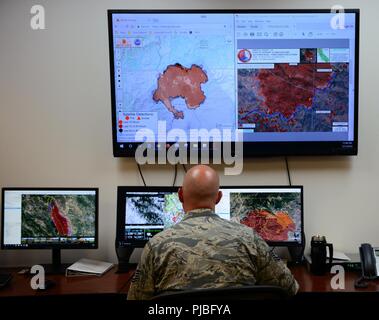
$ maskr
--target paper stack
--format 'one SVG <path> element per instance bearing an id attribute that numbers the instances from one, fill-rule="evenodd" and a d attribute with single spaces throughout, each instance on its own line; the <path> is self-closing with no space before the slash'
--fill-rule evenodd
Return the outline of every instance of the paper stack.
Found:
<path id="1" fill-rule="evenodd" d="M 70 266 L 66 269 L 66 275 L 67 277 L 71 276 L 92 275 L 101 276 L 113 267 L 113 264 L 111 263 L 95 260 L 85 259 L 83 258 L 78 261 Z"/>

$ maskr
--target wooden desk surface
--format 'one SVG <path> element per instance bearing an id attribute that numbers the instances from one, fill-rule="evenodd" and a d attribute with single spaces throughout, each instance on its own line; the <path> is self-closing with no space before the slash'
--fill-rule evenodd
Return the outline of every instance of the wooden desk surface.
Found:
<path id="1" fill-rule="evenodd" d="M 359 273 L 349 271 L 345 272 L 345 290 L 335 290 L 331 288 L 331 278 L 336 275 L 328 273 L 321 276 L 314 275 L 309 272 L 305 266 L 297 266 L 295 267 L 291 267 L 290 269 L 299 284 L 299 293 L 316 293 L 357 292 L 379 292 L 379 280 L 368 281 L 368 287 L 360 289 L 354 287 L 354 282 L 360 277 Z"/>
<path id="2" fill-rule="evenodd" d="M 21 275 L 16 272 L 21 268 L 7 270 L 13 275 L 11 282 L 4 288 L 0 290 L 0 297 L 28 297 L 62 295 L 87 295 L 96 294 L 107 295 L 118 294 L 122 291 L 123 287 L 129 283 L 134 272 L 132 271 L 126 273 L 118 274 L 116 272 L 116 266 L 101 277 L 93 276 L 67 277 L 63 275 L 46 275 L 46 279 L 54 280 L 55 284 L 54 286 L 44 291 L 33 290 L 30 285 L 31 275 Z"/>
<path id="3" fill-rule="evenodd" d="M 322 276 L 317 276 L 310 273 L 305 266 L 297 266 L 293 267 L 290 267 L 290 269 L 299 284 L 299 294 L 306 293 L 326 293 L 349 292 L 364 292 L 368 293 L 379 292 L 379 279 L 374 281 L 369 281 L 368 284 L 369 284 L 367 288 L 359 289 L 355 289 L 354 284 L 356 279 L 359 278 L 359 274 L 352 272 L 346 272 L 345 283 L 345 290 L 333 290 L 331 287 L 331 280 L 334 275 L 330 273 Z M 130 282 L 125 285 L 121 291 L 122 294 L 127 294 L 130 286 Z"/>
<path id="4" fill-rule="evenodd" d="M 47 275 L 46 278 L 53 280 L 57 285 L 45 291 L 41 291 L 33 290 L 30 285 L 30 276 L 17 274 L 18 269 L 12 269 L 13 279 L 7 287 L 0 290 L 0 297 L 27 297 L 77 295 L 127 295 L 130 285 L 134 270 L 120 274 L 116 274 L 116 268 L 114 268 L 101 277 L 92 276 L 78 277 L 71 277 L 67 278 L 63 275 Z M 354 288 L 354 282 L 360 275 L 353 272 L 346 272 L 345 285 L 345 290 L 332 290 L 331 283 L 332 274 L 327 274 L 323 276 L 318 276 L 311 274 L 303 265 L 290 268 L 300 286 L 299 294 L 314 293 L 362 292 L 371 293 L 379 293 L 379 280 L 369 282 L 368 288 L 362 289 L 358 289 Z"/>

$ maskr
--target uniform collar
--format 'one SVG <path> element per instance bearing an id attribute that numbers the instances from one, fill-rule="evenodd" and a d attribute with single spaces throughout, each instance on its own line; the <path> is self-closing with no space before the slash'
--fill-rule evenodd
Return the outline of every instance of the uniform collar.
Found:
<path id="1" fill-rule="evenodd" d="M 189 218 L 207 216 L 216 216 L 214 210 L 207 208 L 199 208 L 201 209 L 196 209 L 189 211 L 185 214 L 185 216 L 182 220 L 182 221 L 185 220 L 189 219 Z"/>

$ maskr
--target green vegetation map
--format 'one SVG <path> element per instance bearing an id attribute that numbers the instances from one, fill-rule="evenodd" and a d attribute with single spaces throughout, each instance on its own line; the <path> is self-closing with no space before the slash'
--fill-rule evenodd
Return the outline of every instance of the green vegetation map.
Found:
<path id="1" fill-rule="evenodd" d="M 22 238 L 45 237 L 58 237 L 60 236 L 51 216 L 51 210 L 50 205 L 54 199 L 61 213 L 65 216 L 69 222 L 72 235 L 76 237 L 95 237 L 95 195 L 22 195 L 22 227 L 21 234 Z"/>

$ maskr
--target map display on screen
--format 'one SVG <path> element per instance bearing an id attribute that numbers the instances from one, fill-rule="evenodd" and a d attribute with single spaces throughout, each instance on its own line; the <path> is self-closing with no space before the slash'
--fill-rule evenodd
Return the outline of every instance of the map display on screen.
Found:
<path id="1" fill-rule="evenodd" d="M 245 142 L 334 141 L 354 141 L 355 20 L 355 13 L 346 13 L 344 28 L 334 29 L 331 25 L 332 13 L 113 13 L 112 20 L 115 104 L 117 143 L 142 142 L 135 139 L 137 131 L 144 128 L 152 129 L 158 141 L 162 138 L 159 133 L 181 128 L 188 134 L 186 141 L 197 141 L 197 137 L 191 138 L 190 129 L 228 129 L 241 131 Z"/>

